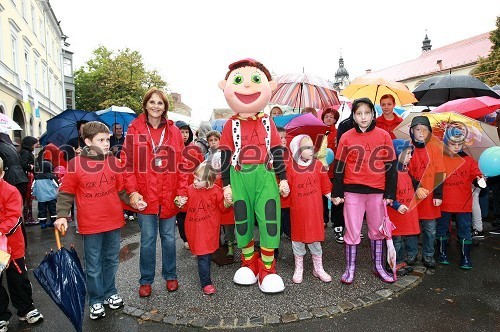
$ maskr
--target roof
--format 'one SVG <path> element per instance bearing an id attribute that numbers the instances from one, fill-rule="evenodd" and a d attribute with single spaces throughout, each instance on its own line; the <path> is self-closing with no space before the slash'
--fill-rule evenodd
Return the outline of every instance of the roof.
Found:
<path id="1" fill-rule="evenodd" d="M 363 77 L 383 77 L 390 80 L 399 81 L 437 73 L 447 70 L 474 64 L 478 61 L 478 56 L 487 57 L 489 54 L 493 45 L 489 39 L 490 31 L 482 34 L 422 53 L 418 58 L 364 75 Z"/>

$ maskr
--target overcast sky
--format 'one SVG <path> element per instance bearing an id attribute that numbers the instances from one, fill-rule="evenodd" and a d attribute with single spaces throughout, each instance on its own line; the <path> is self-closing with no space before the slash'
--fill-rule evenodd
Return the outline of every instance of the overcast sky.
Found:
<path id="1" fill-rule="evenodd" d="M 83 65 L 99 45 L 115 50 L 129 48 L 140 52 L 148 69 L 157 69 L 169 85 L 170 91 L 181 93 L 183 102 L 193 109 L 193 117 L 207 120 L 213 109 L 228 107 L 217 84 L 226 74 L 228 64 L 236 60 L 249 57 L 257 59 L 277 75 L 303 72 L 333 80 L 341 51 L 352 81 L 370 68 L 374 71 L 418 57 L 421 53 L 422 41 L 427 30 L 433 49 L 495 29 L 496 16 L 500 15 L 500 0 L 475 0 L 465 7 L 462 2 L 433 0 L 409 1 L 356 1 L 308 0 L 304 1 L 262 0 L 243 1 L 233 0 L 198 1 L 186 0 L 169 1 L 149 0 L 136 1 L 124 0 L 49 0 L 70 45 L 69 50 L 73 52 L 75 69 Z"/>

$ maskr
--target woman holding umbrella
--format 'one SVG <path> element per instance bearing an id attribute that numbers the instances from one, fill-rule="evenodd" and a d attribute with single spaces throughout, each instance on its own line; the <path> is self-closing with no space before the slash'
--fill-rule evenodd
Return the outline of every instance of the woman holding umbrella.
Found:
<path id="1" fill-rule="evenodd" d="M 121 156 L 125 164 L 124 180 L 126 189 L 129 194 L 132 207 L 137 208 L 140 201 L 145 200 L 148 205 L 144 211 L 138 211 L 138 221 L 141 228 L 139 296 L 148 298 L 151 294 L 151 285 L 154 281 L 156 261 L 156 245 L 158 230 L 160 234 L 162 253 L 162 276 L 166 283 L 167 291 L 172 292 L 177 290 L 175 231 L 176 215 L 179 211 L 178 206 L 184 205 L 187 201 L 187 173 L 184 167 L 184 158 L 182 154 L 184 147 L 182 136 L 180 131 L 171 120 L 167 119 L 167 112 L 169 103 L 165 92 L 157 88 L 152 88 L 145 93 L 142 104 L 144 113 L 138 116 L 129 126 Z"/>

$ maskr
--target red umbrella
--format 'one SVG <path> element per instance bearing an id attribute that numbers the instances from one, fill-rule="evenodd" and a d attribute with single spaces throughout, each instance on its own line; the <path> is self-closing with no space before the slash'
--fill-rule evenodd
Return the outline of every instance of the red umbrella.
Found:
<path id="1" fill-rule="evenodd" d="M 465 98 L 449 101 L 434 109 L 429 113 L 433 113 L 452 112 L 457 113 L 476 119 L 480 117 L 484 116 L 493 112 L 500 108 L 500 99 L 495 98 L 488 96 L 481 96 L 479 97 Z"/>

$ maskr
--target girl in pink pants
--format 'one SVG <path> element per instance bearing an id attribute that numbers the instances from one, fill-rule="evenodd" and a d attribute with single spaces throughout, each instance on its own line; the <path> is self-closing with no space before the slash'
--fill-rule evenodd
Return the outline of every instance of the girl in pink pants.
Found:
<path id="1" fill-rule="evenodd" d="M 396 195 L 397 173 L 395 154 L 391 138 L 387 132 L 375 126 L 374 116 L 375 112 L 373 103 L 368 98 L 360 98 L 353 102 L 351 118 L 355 127 L 341 136 L 338 146 L 333 167 L 334 171 L 334 184 L 332 192 L 332 200 L 335 205 L 344 202 L 344 213 L 346 232 L 344 237 L 346 257 L 346 269 L 341 278 L 341 283 L 350 284 L 354 281 L 357 249 L 360 242 L 360 235 L 365 211 L 374 265 L 374 273 L 385 282 L 395 282 L 394 278 L 386 272 L 383 266 L 383 241 L 384 237 L 379 230 L 384 214 L 384 204 L 392 202 Z"/>

